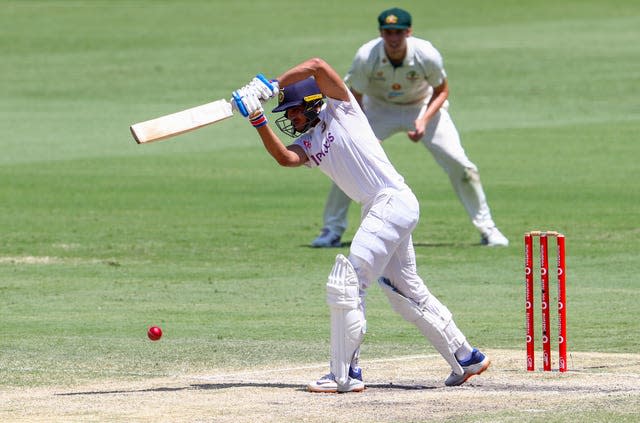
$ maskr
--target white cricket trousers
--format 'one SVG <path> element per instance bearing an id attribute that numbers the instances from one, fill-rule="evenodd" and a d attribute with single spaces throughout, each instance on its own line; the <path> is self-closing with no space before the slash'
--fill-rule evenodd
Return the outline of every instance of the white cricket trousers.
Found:
<path id="1" fill-rule="evenodd" d="M 353 265 L 359 280 L 362 309 L 366 310 L 365 304 L 366 290 L 374 280 L 381 276 L 388 279 L 397 292 L 409 300 L 431 317 L 416 324 L 435 347 L 451 365 L 459 367 L 454 356 L 455 351 L 467 340 L 464 335 L 453 322 L 450 311 L 434 296 L 429 291 L 424 282 L 417 273 L 416 259 L 411 235 L 418 222 L 419 216 L 419 203 L 413 193 L 408 187 L 402 190 L 387 189 L 380 192 L 370 203 L 363 206 L 361 223 L 351 243 L 349 260 Z M 358 366 L 359 349 L 355 351 L 352 366 Z M 425 334 L 424 326 L 429 326 L 430 337 Z M 446 322 L 445 326 L 440 326 L 435 322 Z"/>
<path id="2" fill-rule="evenodd" d="M 349 259 L 354 266 L 359 279 L 361 291 L 366 290 L 374 280 L 382 276 L 391 280 L 397 290 L 406 297 L 414 301 L 418 304 L 422 304 L 430 294 L 423 281 L 417 273 L 415 254 L 411 234 L 418 222 L 419 216 L 419 203 L 411 190 L 407 188 L 403 190 L 387 189 L 382 191 L 368 204 L 363 206 L 361 223 L 351 243 Z"/>
<path id="3" fill-rule="evenodd" d="M 436 161 L 448 175 L 453 188 L 474 226 L 482 233 L 495 226 L 480 179 L 477 167 L 467 156 L 462 146 L 458 132 L 446 108 L 444 106 L 431 120 L 428 124 L 421 142 L 429 150 Z M 411 131 L 415 129 L 414 123 L 422 108 L 422 104 L 408 105 L 393 105 L 364 96 L 364 110 L 375 134 L 379 140 L 384 141 L 395 133 Z M 325 206 L 323 218 L 325 227 L 338 234 L 342 235 L 346 229 L 348 209 L 351 200 L 334 183 L 330 190 Z"/>

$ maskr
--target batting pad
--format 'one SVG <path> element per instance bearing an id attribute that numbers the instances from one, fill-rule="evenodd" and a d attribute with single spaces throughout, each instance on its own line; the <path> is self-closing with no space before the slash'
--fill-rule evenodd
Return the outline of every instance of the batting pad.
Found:
<path id="1" fill-rule="evenodd" d="M 386 278 L 379 278 L 378 282 L 387 296 L 393 309 L 407 321 L 414 324 L 450 365 L 456 374 L 462 374 L 463 370 L 454 354 L 462 345 L 466 339 L 453 321 L 451 312 L 434 296 L 430 295 L 424 305 L 420 307 L 413 301 L 405 297 L 394 288 Z"/>
<path id="2" fill-rule="evenodd" d="M 353 266 L 344 255 L 338 253 L 335 263 L 329 276 L 326 287 L 327 291 L 327 302 L 330 310 L 331 330 L 331 370 L 338 385 L 344 385 L 348 383 L 350 365 L 355 354 L 363 340 L 366 329 L 366 323 L 359 293 L 359 282 Z"/>

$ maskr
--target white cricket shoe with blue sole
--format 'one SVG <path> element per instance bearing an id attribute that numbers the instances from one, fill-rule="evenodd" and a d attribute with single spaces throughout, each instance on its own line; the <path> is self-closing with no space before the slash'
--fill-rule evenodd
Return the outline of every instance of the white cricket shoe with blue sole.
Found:
<path id="1" fill-rule="evenodd" d="M 325 375 L 319 379 L 307 385 L 308 391 L 318 393 L 336 393 L 359 392 L 363 391 L 365 389 L 365 385 L 362 380 L 362 372 L 360 368 L 355 369 L 351 368 L 349 370 L 349 376 L 347 384 L 343 386 L 338 386 L 334 376 L 332 373 Z"/>
<path id="2" fill-rule="evenodd" d="M 464 372 L 461 376 L 453 372 L 452 372 L 445 382 L 445 386 L 459 386 L 466 382 L 470 377 L 481 374 L 483 372 L 490 366 L 490 359 L 481 352 L 474 348 L 470 359 L 463 362 L 459 362 Z"/>

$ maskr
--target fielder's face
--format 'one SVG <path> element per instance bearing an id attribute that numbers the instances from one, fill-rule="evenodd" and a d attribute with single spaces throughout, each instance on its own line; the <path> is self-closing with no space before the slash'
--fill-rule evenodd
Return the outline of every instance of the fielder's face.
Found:
<path id="1" fill-rule="evenodd" d="M 406 38 L 410 37 L 412 32 L 411 28 L 406 29 L 381 29 L 380 34 L 384 41 L 385 46 L 385 50 L 390 57 L 394 58 L 399 57 L 403 57 L 406 51 Z"/>

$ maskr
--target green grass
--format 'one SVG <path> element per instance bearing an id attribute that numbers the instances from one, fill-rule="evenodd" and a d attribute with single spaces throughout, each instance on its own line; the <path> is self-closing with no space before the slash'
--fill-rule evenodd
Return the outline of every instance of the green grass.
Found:
<path id="1" fill-rule="evenodd" d="M 337 250 L 314 250 L 306 247 L 319 228 L 328 182 L 318 171 L 278 169 L 246 123 L 237 118 L 157 145 L 136 146 L 128 131 L 129 124 L 225 96 L 259 72 L 274 76 L 312 54 L 324 57 L 344 74 L 357 47 L 375 35 L 375 17 L 386 2 L 332 2 L 309 13 L 310 5 L 291 8 L 288 2 L 2 1 L 0 19 L 0 128 L 3 134 L 0 158 L 0 386 L 64 385 L 102 378 L 134 378 L 196 372 L 213 366 L 230 368 L 325 361 L 328 348 L 328 320 L 323 286 Z M 533 229 L 555 229 L 567 234 L 569 350 L 577 351 L 636 352 L 640 343 L 638 265 L 640 209 L 638 75 L 640 11 L 634 1 L 620 1 L 613 7 L 598 1 L 483 2 L 461 1 L 449 5 L 411 4 L 417 35 L 431 39 L 444 55 L 452 91 L 452 112 L 469 156 L 480 168 L 495 219 L 513 243 L 508 249 L 483 249 L 443 173 L 424 149 L 397 135 L 384 146 L 422 202 L 422 218 L 414 236 L 419 269 L 431 290 L 453 310 L 457 322 L 474 344 L 487 348 L 523 348 L 522 232 Z M 429 351 L 416 331 L 393 313 L 379 290 L 373 286 L 368 296 L 369 330 L 363 351 L 364 359 Z M 161 324 L 166 336 L 153 344 L 144 337 L 147 325 Z M 352 237 L 359 212 L 353 205 L 346 239 Z M 278 18 L 264 18 L 264 13 L 275 10 Z"/>

